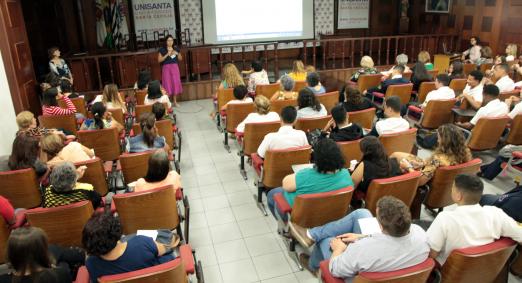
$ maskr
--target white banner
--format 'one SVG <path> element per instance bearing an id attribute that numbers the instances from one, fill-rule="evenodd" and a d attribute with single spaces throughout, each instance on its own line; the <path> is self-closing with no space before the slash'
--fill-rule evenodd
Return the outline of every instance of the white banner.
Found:
<path id="1" fill-rule="evenodd" d="M 337 29 L 350 29 L 365 28 L 369 28 L 369 10 L 370 0 L 339 0 L 338 5 L 338 22 Z"/>
<path id="2" fill-rule="evenodd" d="M 142 32 L 147 32 L 147 40 L 150 41 L 154 40 L 154 32 L 163 33 L 164 29 L 169 31 L 167 32 L 175 37 L 176 24 L 175 15 L 174 0 L 132 0 L 132 5 L 135 28 L 135 32 L 137 36 L 141 36 Z"/>

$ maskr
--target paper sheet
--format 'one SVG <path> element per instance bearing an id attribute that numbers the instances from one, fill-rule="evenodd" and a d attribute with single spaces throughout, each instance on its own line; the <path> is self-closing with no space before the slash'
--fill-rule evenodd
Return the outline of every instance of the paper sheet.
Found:
<path id="1" fill-rule="evenodd" d="M 138 230 L 137 233 L 137 235 L 140 235 L 152 238 L 152 239 L 156 240 L 158 233 L 158 231 L 156 230 Z"/>
<path id="2" fill-rule="evenodd" d="M 372 218 L 366 218 L 358 219 L 360 228 L 361 228 L 361 234 L 366 235 L 368 235 L 382 233 L 382 231 L 378 222 L 376 218 L 374 217 Z"/>
<path id="3" fill-rule="evenodd" d="M 292 165 L 292 169 L 294 173 L 296 173 L 302 170 L 302 169 L 309 168 L 313 168 L 314 164 L 313 163 L 310 163 L 306 164 L 298 164 Z"/>

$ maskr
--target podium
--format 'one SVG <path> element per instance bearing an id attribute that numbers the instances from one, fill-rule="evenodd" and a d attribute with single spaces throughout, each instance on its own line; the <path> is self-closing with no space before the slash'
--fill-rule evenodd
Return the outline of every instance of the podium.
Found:
<path id="1" fill-rule="evenodd" d="M 434 57 L 434 69 L 438 70 L 440 74 L 447 73 L 450 63 L 454 61 L 459 59 L 461 56 L 460 54 L 449 54 L 451 55 L 443 54 L 435 54 Z"/>

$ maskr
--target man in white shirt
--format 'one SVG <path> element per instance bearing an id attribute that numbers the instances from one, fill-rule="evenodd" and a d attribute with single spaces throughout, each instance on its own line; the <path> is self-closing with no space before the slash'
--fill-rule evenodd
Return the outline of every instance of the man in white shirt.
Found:
<path id="1" fill-rule="evenodd" d="M 487 206 L 481 207 L 479 204 L 483 191 L 483 184 L 479 177 L 469 174 L 461 174 L 456 176 L 454 185 L 451 192 L 452 200 L 457 204 L 457 208 L 452 211 L 442 211 L 435 219 L 427 231 L 429 245 L 431 249 L 430 256 L 435 259 L 441 264 L 445 264 L 444 263 L 453 250 L 463 248 L 483 245 L 491 243 L 501 237 L 509 237 L 518 242 L 522 242 L 522 228 L 510 217 L 502 210 L 494 206 Z"/>
<path id="2" fill-rule="evenodd" d="M 368 135 L 379 136 L 385 134 L 389 134 L 396 133 L 408 130 L 410 127 L 409 122 L 401 117 L 401 109 L 400 98 L 397 96 L 391 96 L 386 98 L 383 106 L 384 108 L 384 115 L 386 118 L 376 122 L 375 126 Z"/>
<path id="3" fill-rule="evenodd" d="M 264 138 L 257 151 L 258 155 L 263 158 L 267 150 L 280 149 L 285 149 L 294 147 L 298 147 L 308 145 L 308 141 L 305 132 L 301 130 L 296 130 L 292 128 L 296 120 L 297 114 L 296 109 L 292 106 L 288 106 L 282 109 L 281 116 L 281 125 L 280 129 L 276 132 L 267 134 Z"/>
<path id="4" fill-rule="evenodd" d="M 421 106 L 421 109 L 422 108 L 426 107 L 429 101 L 434 100 L 447 100 L 455 98 L 455 94 L 454 90 L 448 87 L 450 80 L 449 76 L 446 74 L 438 74 L 435 80 L 435 87 L 436 89 L 429 92 L 426 97 L 424 102 Z"/>
<path id="5" fill-rule="evenodd" d="M 483 98 L 483 84 L 481 83 L 483 78 L 483 73 L 478 70 L 473 70 L 468 76 L 467 80 L 467 84 L 462 93 L 456 98 L 462 102 L 466 99 L 473 109 L 477 110 L 482 106 Z"/>
<path id="6" fill-rule="evenodd" d="M 480 118 L 493 117 L 499 117 L 507 115 L 509 111 L 508 106 L 503 102 L 498 99 L 499 94 L 499 90 L 497 86 L 491 84 L 489 85 L 485 85 L 483 89 L 484 106 L 479 109 L 470 122 L 460 123 L 462 122 L 456 122 L 456 125 L 465 129 L 471 130 L 477 123 Z"/>
<path id="7" fill-rule="evenodd" d="M 511 97 L 507 99 L 504 101 L 505 103 L 508 107 L 508 109 L 511 109 L 511 106 L 516 103 L 516 104 L 513 108 L 509 113 L 508 116 L 511 118 L 509 119 L 514 119 L 517 115 L 522 114 L 522 103 L 520 103 L 520 97 L 515 96 L 511 96 Z"/>
<path id="8" fill-rule="evenodd" d="M 508 65 L 504 63 L 502 64 L 497 64 L 494 69 L 494 74 L 495 78 L 497 78 L 495 85 L 499 88 L 500 92 L 506 92 L 514 90 L 515 86 L 515 84 L 513 80 L 508 75 L 510 70 Z"/>

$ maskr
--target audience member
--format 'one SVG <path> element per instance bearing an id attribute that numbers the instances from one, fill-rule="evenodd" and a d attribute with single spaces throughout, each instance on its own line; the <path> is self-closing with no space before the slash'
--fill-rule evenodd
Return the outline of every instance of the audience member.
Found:
<path id="1" fill-rule="evenodd" d="M 520 103 L 520 99 L 521 100 L 519 96 L 510 96 L 510 97 L 504 100 L 504 102 L 508 107 L 508 109 L 513 109 L 509 112 L 508 116 L 513 120 L 517 115 L 522 114 L 522 103 Z"/>
<path id="2" fill-rule="evenodd" d="M 483 89 L 484 85 L 482 84 L 483 74 L 480 70 L 474 70 L 470 72 L 467 78 L 467 82 L 466 86 L 461 94 L 456 98 L 462 103 L 465 99 L 473 109 L 477 110 L 482 106 L 483 100 Z"/>
<path id="3" fill-rule="evenodd" d="M 323 130 L 323 132 L 327 133 L 328 137 L 337 142 L 341 142 L 348 141 L 357 140 L 363 137 L 363 131 L 360 125 L 352 123 L 350 123 L 349 118 L 345 109 L 343 105 L 340 104 L 332 108 L 331 113 L 332 117 Z"/>
<path id="4" fill-rule="evenodd" d="M 496 80 L 497 80 L 495 84 L 498 88 L 500 92 L 506 92 L 514 90 L 515 86 L 515 84 L 513 80 L 509 77 L 509 72 L 510 70 L 508 65 L 506 64 L 499 64 L 495 66 L 494 72 L 494 76 Z M 485 83 L 492 83 L 490 79 Z"/>
<path id="5" fill-rule="evenodd" d="M 19 129 L 16 134 L 17 136 L 22 134 L 31 136 L 39 138 L 44 135 L 50 133 L 59 133 L 64 134 L 53 129 L 49 129 L 37 126 L 37 121 L 32 112 L 28 111 L 21 111 L 16 117 L 16 122 Z"/>
<path id="6" fill-rule="evenodd" d="M 292 70 L 293 71 L 288 74 L 292 80 L 297 81 L 304 81 L 306 80 L 307 72 L 302 61 L 300 60 L 294 60 L 293 62 L 293 66 Z"/>
<path id="7" fill-rule="evenodd" d="M 233 93 L 235 99 L 228 102 L 220 109 L 222 110 L 226 110 L 229 104 L 236 104 L 251 103 L 253 102 L 252 98 L 248 96 L 248 90 L 246 86 L 242 85 L 239 85 L 235 87 L 234 86 Z"/>
<path id="8" fill-rule="evenodd" d="M 482 50 L 480 39 L 476 36 L 472 36 L 470 39 L 470 48 L 466 50 L 462 53 L 462 58 L 460 59 L 465 60 L 467 56 L 472 63 L 473 63 L 481 57 L 481 48 Z"/>
<path id="9" fill-rule="evenodd" d="M 134 89 L 139 90 L 147 90 L 148 85 L 151 80 L 151 73 L 150 71 L 146 69 L 143 69 L 139 71 L 137 83 L 136 81 L 134 88 Z"/>
<path id="10" fill-rule="evenodd" d="M 421 105 L 422 108 L 426 107 L 429 101 L 434 100 L 446 100 L 455 98 L 455 93 L 453 89 L 449 88 L 450 79 L 448 75 L 444 74 L 438 74 L 435 80 L 435 87 L 436 89 L 429 92 L 426 97 L 424 102 Z"/>
<path id="11" fill-rule="evenodd" d="M 240 85 L 245 85 L 243 78 L 242 78 L 240 73 L 235 65 L 231 63 L 227 63 L 223 68 L 222 73 L 223 79 L 220 84 L 218 88 L 219 89 L 224 89 L 233 88 Z"/>
<path id="12" fill-rule="evenodd" d="M 472 63 L 474 63 L 478 66 L 482 65 L 483 64 L 493 64 L 493 52 L 490 46 L 483 46 L 481 49 L 481 57 L 473 62 L 472 60 Z"/>
<path id="13" fill-rule="evenodd" d="M 395 66 L 403 66 L 403 72 L 409 73 L 411 70 L 407 65 L 408 61 L 408 57 L 406 54 L 402 53 L 398 55 L 397 56 L 395 61 L 396 65 L 391 68 L 389 69 L 391 70 L 381 72 L 382 76 L 383 74 L 383 79 L 387 79 L 393 72 L 393 68 L 394 70 Z"/>
<path id="14" fill-rule="evenodd" d="M 434 69 L 434 65 L 431 62 L 431 60 L 429 52 L 425 51 L 420 51 L 418 55 L 418 62 L 420 62 L 424 64 L 426 70 L 432 70 Z"/>
<path id="15" fill-rule="evenodd" d="M 173 260 L 174 256 L 172 250 L 179 244 L 180 240 L 178 236 L 174 236 L 170 244 L 163 244 L 153 240 L 153 238 L 141 235 L 129 236 L 122 238 L 122 231 L 120 221 L 115 217 L 110 214 L 94 214 L 88 221 L 84 227 L 82 235 L 82 243 L 88 255 L 85 263 L 90 276 L 91 282 L 98 282 L 98 279 L 103 276 L 123 273 L 142 269 L 164 263 Z"/>
<path id="16" fill-rule="evenodd" d="M 310 88 L 305 88 L 300 90 L 298 95 L 297 104 L 298 104 L 297 119 L 304 118 L 314 118 L 323 117 L 327 115 L 327 111 L 323 104 L 321 104 Z"/>
<path id="17" fill-rule="evenodd" d="M 43 95 L 42 102 L 42 111 L 43 115 L 51 116 L 56 115 L 67 115 L 76 113 L 76 108 L 72 102 L 68 97 L 63 95 L 59 89 L 55 87 L 46 90 Z M 67 108 L 61 108 L 58 104 L 59 98 L 65 102 Z"/>
<path id="18" fill-rule="evenodd" d="M 516 44 L 510 43 L 512 44 L 508 44 L 505 51 L 506 53 L 506 60 L 507 62 L 511 62 L 515 60 L 516 57 L 517 59 L 517 48 L 518 50 L 517 44 Z"/>
<path id="19" fill-rule="evenodd" d="M 483 191 L 483 182 L 476 176 L 468 174 L 461 174 L 456 176 L 451 195 L 453 201 L 457 204 L 457 208 L 453 210 L 445 210 L 439 213 L 427 231 L 429 247 L 431 248 L 430 257 L 436 259 L 438 263 L 443 264 L 453 250 L 458 249 L 488 244 L 502 237 L 509 237 L 520 243 L 522 242 L 522 228 L 510 217 L 499 208 L 492 206 L 480 206 L 479 204 Z"/>
<path id="20" fill-rule="evenodd" d="M 297 99 L 298 93 L 292 90 L 294 89 L 295 83 L 291 76 L 287 75 L 283 75 L 279 80 L 280 86 L 280 90 L 274 93 L 271 98 L 270 100 L 272 101 L 281 100 L 292 100 Z"/>
<path id="21" fill-rule="evenodd" d="M 168 153 L 165 150 L 161 149 L 154 152 L 150 157 L 148 162 L 148 166 L 147 173 L 144 178 L 137 179 L 134 189 L 135 192 L 145 191 L 164 186 L 171 185 L 177 190 L 177 189 L 181 188 L 181 178 L 179 174 L 175 171 L 171 169 Z"/>
<path id="22" fill-rule="evenodd" d="M 385 119 L 382 119 L 376 122 L 376 124 L 368 135 L 379 136 L 385 134 L 390 134 L 405 131 L 409 129 L 409 122 L 401 117 L 401 109 L 400 98 L 397 96 L 390 96 L 385 99 L 383 106 Z"/>
<path id="23" fill-rule="evenodd" d="M 154 80 L 149 83 L 147 91 L 147 96 L 145 97 L 144 104 L 147 105 L 151 105 L 155 103 L 155 102 L 166 103 L 168 108 L 170 109 L 172 105 L 168 96 L 158 80 Z"/>
<path id="24" fill-rule="evenodd" d="M 69 79 L 72 84 L 73 79 L 72 74 L 67 64 L 64 59 L 61 58 L 61 53 L 58 47 L 52 47 L 48 49 L 48 55 L 50 60 L 49 63 L 49 67 L 51 72 L 60 78 Z"/>
<path id="25" fill-rule="evenodd" d="M 360 91 L 357 88 L 347 85 L 343 91 L 340 92 L 344 94 L 344 98 L 342 102 L 344 107 L 347 112 L 351 112 L 365 110 L 371 108 L 375 108 L 375 106 L 369 99 L 362 95 Z"/>
<path id="26" fill-rule="evenodd" d="M 312 91 L 314 95 L 326 93 L 325 87 L 321 85 L 320 80 L 319 74 L 316 72 L 310 72 L 309 74 L 308 72 L 306 79 L 307 85 L 307 89 L 311 90 Z"/>
<path id="27" fill-rule="evenodd" d="M 422 82 L 431 82 L 432 80 L 432 76 L 428 73 L 424 63 L 418 61 L 414 66 L 412 70 L 412 74 L 411 81 L 413 84 L 413 89 L 414 91 L 418 91 Z"/>
<path id="28" fill-rule="evenodd" d="M 90 111 L 92 114 L 93 118 L 85 119 L 80 128 L 80 130 L 94 130 L 112 128 L 116 128 L 119 133 L 125 129 L 122 125 L 112 118 L 112 113 L 108 111 L 105 106 L 102 102 L 95 102 L 91 107 Z"/>
<path id="29" fill-rule="evenodd" d="M 42 150 L 47 156 L 47 165 L 53 167 L 62 162 L 67 161 L 75 163 L 78 162 L 82 162 L 90 159 L 94 157 L 94 151 L 84 146 L 77 142 L 73 141 L 65 145 L 65 139 L 61 136 L 53 134 L 48 134 L 41 139 L 41 146 Z"/>
<path id="30" fill-rule="evenodd" d="M 95 209 L 99 207 L 102 204 L 100 195 L 96 192 L 91 184 L 77 182 L 84 174 L 86 167 L 84 166 L 77 168 L 70 162 L 62 162 L 54 167 L 50 175 L 50 186 L 44 190 L 43 195 L 42 207 L 48 208 L 62 206 L 86 200 L 90 201 Z"/>
<path id="31" fill-rule="evenodd" d="M 404 71 L 404 66 L 400 65 L 397 65 L 392 69 L 391 78 L 385 80 L 377 87 L 372 88 L 364 91 L 363 94 L 365 94 L 368 99 L 371 99 L 372 97 L 373 92 L 379 92 L 385 94 L 387 90 L 388 87 L 392 85 L 397 85 L 406 84 L 410 82 L 402 76 L 402 75 Z"/>
<path id="32" fill-rule="evenodd" d="M 522 223 L 522 211 L 520 208 L 522 205 L 522 188 L 519 184 L 518 186 L 511 190 L 505 193 L 500 195 L 486 194 L 482 195 L 479 204 L 483 206 L 487 205 L 491 206 L 495 206 L 501 209 L 509 216 L 519 223 Z"/>
<path id="33" fill-rule="evenodd" d="M 24 134 L 16 136 L 13 142 L 11 155 L 9 156 L 8 166 L 10 170 L 18 170 L 32 168 L 35 170 L 36 175 L 40 177 L 44 175 L 47 171 L 47 165 L 39 159 L 40 151 L 39 138 Z"/>
<path id="34" fill-rule="evenodd" d="M 66 79 L 61 79 L 60 82 L 60 89 L 64 96 L 71 98 L 77 98 L 81 96 L 76 92 L 74 91 L 74 87 L 70 80 Z"/>
<path id="35" fill-rule="evenodd" d="M 153 104 L 152 108 L 152 112 L 154 115 L 156 119 L 156 121 L 166 120 L 170 120 L 174 125 L 174 123 L 175 122 L 172 116 L 166 113 L 165 105 L 163 103 L 157 102 Z"/>
<path id="36" fill-rule="evenodd" d="M 450 81 L 454 79 L 461 79 L 465 78 L 465 75 L 463 71 L 463 65 L 461 61 L 453 61 L 450 65 L 448 69 L 448 76 L 450 77 Z"/>
<path id="37" fill-rule="evenodd" d="M 295 147 L 299 147 L 308 145 L 308 141 L 305 133 L 301 130 L 297 130 L 293 129 L 297 116 L 297 112 L 295 108 L 291 106 L 287 106 L 281 110 L 281 126 L 277 132 L 269 133 L 266 135 L 258 148 L 257 153 L 261 158 L 264 158 L 267 150 L 284 149 Z"/>
<path id="38" fill-rule="evenodd" d="M 363 56 L 361 59 L 360 64 L 361 68 L 356 71 L 349 80 L 356 83 L 361 75 L 372 74 L 377 74 L 377 70 L 374 67 L 374 63 L 373 59 L 369 56 Z"/>
<path id="39" fill-rule="evenodd" d="M 127 138 L 126 146 L 127 145 L 126 151 L 131 153 L 135 153 L 142 152 L 154 149 L 165 149 L 165 151 L 170 152 L 169 146 L 166 142 L 165 137 L 158 135 L 158 131 L 155 125 L 156 120 L 154 114 L 150 113 L 143 113 L 140 117 L 140 125 L 142 132 L 136 136 Z"/>
<path id="40" fill-rule="evenodd" d="M 498 155 L 494 161 L 488 164 L 482 165 L 478 174 L 481 177 L 491 180 L 495 179 L 503 170 L 502 164 L 508 162 L 511 157 L 512 157 L 512 153 L 518 151 L 522 151 L 522 145 L 515 145 L 509 144 L 504 146 L 499 150 Z M 514 161 L 514 165 L 519 165 L 516 159 L 512 161 Z"/>
<path id="41" fill-rule="evenodd" d="M 296 173 L 288 175 L 282 180 L 282 187 L 273 189 L 268 192 L 267 197 L 268 206 L 273 215 L 276 216 L 276 212 L 285 222 L 287 217 L 276 210 L 274 198 L 275 194 L 282 193 L 288 203 L 292 208 L 295 198 L 299 195 L 327 192 L 341 189 L 349 186 L 353 186 L 353 182 L 347 169 L 344 168 L 345 161 L 339 148 L 333 140 L 324 138 L 318 140 L 314 147 L 314 167 L 302 169 Z"/>
<path id="42" fill-rule="evenodd" d="M 105 105 L 107 109 L 122 109 L 124 115 L 127 111 L 124 100 L 122 98 L 119 92 L 118 88 L 116 84 L 107 84 L 104 88 L 102 95 L 97 95 L 95 99 L 93 100 L 92 104 L 96 103 L 97 102 L 101 102 Z M 148 88 L 148 84 L 147 82 L 147 86 Z"/>
<path id="43" fill-rule="evenodd" d="M 251 69 L 248 71 L 242 71 L 243 74 L 248 74 L 249 76 L 248 85 L 248 89 L 249 93 L 255 93 L 257 84 L 258 85 L 263 85 L 268 84 L 270 83 L 268 77 L 267 73 L 263 68 L 261 62 L 254 60 L 251 64 Z"/>
<path id="44" fill-rule="evenodd" d="M 485 85 L 483 89 L 483 106 L 479 109 L 470 122 L 466 122 L 464 123 L 460 122 L 456 122 L 455 124 L 465 129 L 470 130 L 475 126 L 480 118 L 499 117 L 507 115 L 509 112 L 508 106 L 503 102 L 498 99 L 499 93 L 499 88 L 494 85 Z"/>
<path id="45" fill-rule="evenodd" d="M 236 132 L 244 132 L 246 122 L 247 123 L 270 122 L 280 121 L 279 114 L 270 110 L 271 106 L 270 105 L 270 101 L 265 96 L 259 95 L 255 97 L 254 104 L 255 112 L 248 114 L 246 118 L 236 127 Z"/>

